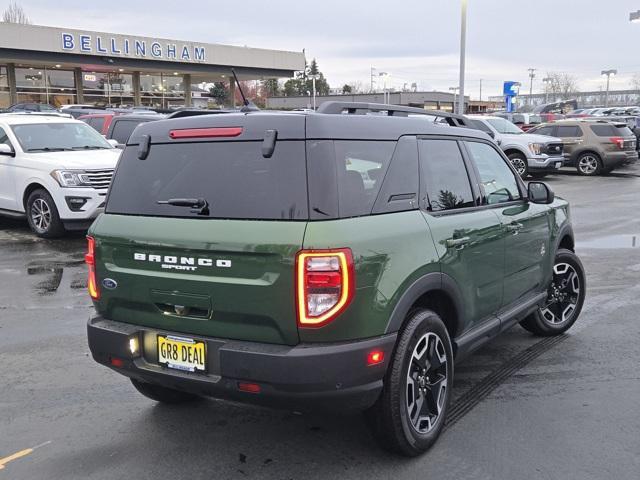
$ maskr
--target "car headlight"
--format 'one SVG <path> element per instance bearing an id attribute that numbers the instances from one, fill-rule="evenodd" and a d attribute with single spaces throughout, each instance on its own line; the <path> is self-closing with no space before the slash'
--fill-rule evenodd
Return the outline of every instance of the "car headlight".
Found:
<path id="1" fill-rule="evenodd" d="M 51 176 L 59 183 L 61 187 L 75 187 L 92 186 L 84 171 L 80 170 L 55 170 L 51 172 Z"/>
<path id="2" fill-rule="evenodd" d="M 538 155 L 540 155 L 542 151 L 543 147 L 543 144 L 537 143 L 529 143 L 528 145 L 533 154 Z"/>

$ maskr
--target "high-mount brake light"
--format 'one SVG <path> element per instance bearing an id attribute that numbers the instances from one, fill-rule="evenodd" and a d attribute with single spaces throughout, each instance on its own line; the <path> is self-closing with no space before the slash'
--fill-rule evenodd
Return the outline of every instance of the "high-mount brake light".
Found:
<path id="1" fill-rule="evenodd" d="M 85 262 L 88 266 L 88 290 L 90 295 L 93 300 L 98 300 L 100 297 L 100 293 L 98 288 L 97 279 L 95 268 L 95 241 L 93 237 L 87 236 L 87 252 L 85 255 Z"/>
<path id="2" fill-rule="evenodd" d="M 298 253 L 296 259 L 296 289 L 298 322 L 300 327 L 322 327 L 337 317 L 349 304 L 354 296 L 355 288 L 355 277 L 352 252 L 347 248 L 320 250 L 303 250 Z"/>
<path id="3" fill-rule="evenodd" d="M 169 133 L 170 138 L 175 139 L 202 138 L 237 137 L 242 133 L 243 129 L 242 127 L 216 127 L 212 128 L 201 128 L 181 129 L 171 130 Z"/>

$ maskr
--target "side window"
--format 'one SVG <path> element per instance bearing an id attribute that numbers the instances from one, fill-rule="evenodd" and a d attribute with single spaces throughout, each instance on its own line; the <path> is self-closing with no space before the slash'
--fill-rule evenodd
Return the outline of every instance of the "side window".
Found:
<path id="1" fill-rule="evenodd" d="M 558 125 L 556 130 L 555 136 L 563 138 L 570 137 L 578 137 L 582 136 L 582 132 L 579 126 L 574 126 Z"/>
<path id="2" fill-rule="evenodd" d="M 418 151 L 416 136 L 403 136 L 398 141 L 389 167 L 383 181 L 373 209 L 373 214 L 413 210 L 418 208 L 419 178 Z"/>
<path id="3" fill-rule="evenodd" d="M 11 146 L 13 146 L 12 145 L 5 131 L 1 126 L 0 128 L 0 144 L 5 144 Z"/>
<path id="4" fill-rule="evenodd" d="M 479 120 L 472 119 L 469 123 L 472 128 L 482 131 L 486 133 L 491 134 L 492 130 L 483 122 Z"/>
<path id="5" fill-rule="evenodd" d="M 507 202 L 520 199 L 521 195 L 519 190 L 517 181 L 514 174 L 500 154 L 491 146 L 487 144 L 478 142 L 465 142 L 468 150 L 479 171 L 481 184 L 483 188 L 484 204 L 494 204 Z"/>
<path id="6" fill-rule="evenodd" d="M 139 125 L 140 121 L 127 120 L 116 121 L 113 129 L 111 137 L 116 140 L 121 144 L 126 144 L 131 134 L 135 128 Z"/>
<path id="7" fill-rule="evenodd" d="M 334 141 L 335 150 L 336 172 L 338 187 L 338 204 L 340 217 L 346 217 L 366 215 L 370 214 L 384 178 L 396 145 L 396 141 Z"/>
<path id="8" fill-rule="evenodd" d="M 419 140 L 420 168 L 420 179 L 422 204 L 427 206 L 428 211 L 439 211 L 470 207 L 475 205 L 468 174 L 457 142 L 453 140 Z"/>
<path id="9" fill-rule="evenodd" d="M 104 127 L 105 121 L 105 117 L 94 117 L 91 126 L 95 129 L 100 133 L 102 133 Z"/>
<path id="10" fill-rule="evenodd" d="M 529 130 L 533 133 L 541 135 L 545 135 L 552 136 L 553 128 L 553 126 L 541 126 L 543 127 L 539 127 Z"/>

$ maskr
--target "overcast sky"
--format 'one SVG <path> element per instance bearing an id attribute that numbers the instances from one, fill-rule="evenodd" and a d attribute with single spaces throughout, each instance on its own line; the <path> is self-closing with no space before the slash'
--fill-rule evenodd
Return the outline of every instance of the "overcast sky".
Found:
<path id="1" fill-rule="evenodd" d="M 346 83 L 361 82 L 365 88 L 370 83 L 370 66 L 390 73 L 395 88 L 416 82 L 421 90 L 447 90 L 458 83 L 460 20 L 460 0 L 350 1 L 341 0 L 305 1 L 298 0 L 238 1 L 233 0 L 189 2 L 152 0 L 88 2 L 84 0 L 18 0 L 32 21 L 36 24 L 120 33 L 298 51 L 305 49 L 309 60 L 315 57 L 331 86 L 338 87 Z M 611 89 L 630 88 L 630 78 L 640 71 L 640 24 L 629 23 L 629 12 L 640 9 L 640 0 L 469 0 L 468 15 L 466 92 L 478 98 L 479 80 L 483 78 L 483 96 L 500 94 L 503 80 L 522 81 L 524 90 L 529 90 L 528 67 L 537 68 L 533 89 L 540 92 L 545 72 L 567 72 L 576 76 L 581 90 L 597 89 L 605 84 L 599 73 L 602 69 L 617 68 L 620 74 L 612 80 Z M 8 1 L 0 0 L 0 7 L 6 7 Z"/>

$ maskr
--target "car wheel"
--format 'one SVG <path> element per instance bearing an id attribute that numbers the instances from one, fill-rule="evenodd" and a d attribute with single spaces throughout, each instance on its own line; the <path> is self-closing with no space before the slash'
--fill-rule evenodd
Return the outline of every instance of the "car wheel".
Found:
<path id="1" fill-rule="evenodd" d="M 520 153 L 512 153 L 507 156 L 521 178 L 526 178 L 528 173 L 528 163 L 526 157 Z"/>
<path id="2" fill-rule="evenodd" d="M 50 194 L 45 189 L 37 189 L 32 192 L 27 199 L 26 208 L 27 220 L 32 231 L 38 236 L 44 238 L 55 238 L 64 235 L 65 230 L 54 201 Z"/>
<path id="3" fill-rule="evenodd" d="M 592 176 L 599 175 L 602 171 L 602 162 L 600 158 L 597 154 L 590 152 L 585 152 L 579 156 L 576 162 L 576 166 L 577 172 L 581 175 L 588 176 Z"/>
<path id="4" fill-rule="evenodd" d="M 406 325 L 400 335 L 385 377 L 383 390 L 377 402 L 366 414 L 375 436 L 385 448 L 409 456 L 419 455 L 431 447 L 443 429 L 453 384 L 453 357 L 450 339 L 445 326 L 439 316 L 431 310 L 422 309 L 411 312 Z"/>
<path id="5" fill-rule="evenodd" d="M 176 404 L 188 402 L 202 398 L 194 394 L 193 394 L 172 389 L 158 385 L 145 382 L 131 378 L 131 382 L 138 392 L 150 399 L 161 403 L 172 404 Z"/>
<path id="6" fill-rule="evenodd" d="M 544 305 L 520 323 L 523 328 L 537 335 L 544 336 L 558 335 L 568 330 L 577 319 L 581 311 L 586 294 L 586 278 L 583 266 L 577 255 L 570 250 L 560 249 L 556 255 L 553 268 L 553 279 L 547 291 L 548 295 Z"/>

